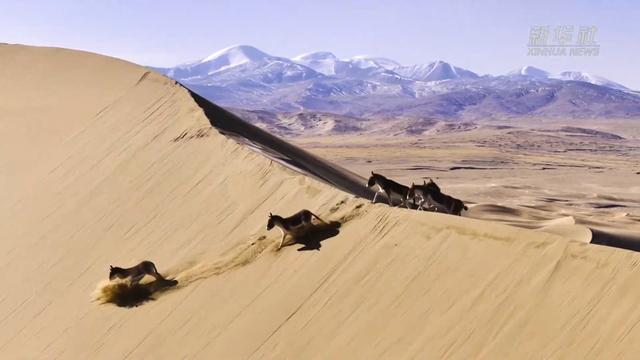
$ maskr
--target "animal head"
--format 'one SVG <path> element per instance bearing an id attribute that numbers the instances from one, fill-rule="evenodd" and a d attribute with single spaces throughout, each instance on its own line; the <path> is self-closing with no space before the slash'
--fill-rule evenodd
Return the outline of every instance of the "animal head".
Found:
<path id="1" fill-rule="evenodd" d="M 441 191 L 438 185 L 430 178 L 428 183 L 426 182 L 425 181 L 423 186 L 424 186 L 429 190 L 438 192 L 442 192 Z"/>
<path id="2" fill-rule="evenodd" d="M 119 267 L 114 267 L 111 265 L 110 264 L 109 280 L 113 280 L 115 278 L 119 278 L 123 276 L 123 269 Z"/>
<path id="3" fill-rule="evenodd" d="M 415 189 L 416 185 L 412 182 L 411 186 L 407 194 L 407 199 L 409 199 L 415 197 Z"/>
<path id="4" fill-rule="evenodd" d="M 269 216 L 267 224 L 267 230 L 271 230 L 275 225 L 273 217 L 275 216 L 271 213 L 269 213 Z"/>
<path id="5" fill-rule="evenodd" d="M 374 186 L 376 182 L 375 180 L 379 175 L 374 173 L 372 170 L 370 178 L 368 180 L 367 186 L 370 187 Z"/>

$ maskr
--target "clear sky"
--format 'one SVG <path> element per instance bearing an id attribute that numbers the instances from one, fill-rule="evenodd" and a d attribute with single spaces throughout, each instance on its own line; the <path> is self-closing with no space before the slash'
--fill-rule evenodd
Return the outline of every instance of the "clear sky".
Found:
<path id="1" fill-rule="evenodd" d="M 288 57 L 311 51 L 328 50 L 342 58 L 362 54 L 390 57 L 404 64 L 422 63 L 441 59 L 482 74 L 501 74 L 524 65 L 533 65 L 549 71 L 580 70 L 603 76 L 635 89 L 640 89 L 640 1 L 608 0 L 604 1 L 540 0 L 510 1 L 424 1 L 410 0 L 376 1 L 320 0 L 316 1 L 294 0 L 171 1 L 161 0 L 54 0 L 48 1 L 0 0 L 0 42 L 56 46 L 87 50 L 123 58 L 145 65 L 167 66 L 202 58 L 215 51 L 234 44 L 253 45 L 270 54 Z M 555 26 L 574 26 L 573 40 L 580 26 L 597 26 L 595 40 L 600 46 L 599 56 L 526 56 L 532 26 L 549 26 L 551 41 Z"/>

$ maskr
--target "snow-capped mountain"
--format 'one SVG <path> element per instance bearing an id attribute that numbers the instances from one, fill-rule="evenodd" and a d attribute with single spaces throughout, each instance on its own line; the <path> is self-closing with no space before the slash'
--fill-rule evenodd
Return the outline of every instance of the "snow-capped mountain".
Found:
<path id="1" fill-rule="evenodd" d="M 478 75 L 470 71 L 450 64 L 440 60 L 426 64 L 421 64 L 409 66 L 404 66 L 393 60 L 386 58 L 362 55 L 342 60 L 338 58 L 333 54 L 329 52 L 315 52 L 296 56 L 291 60 L 311 68 L 325 75 L 333 76 L 365 78 L 374 75 L 385 74 L 392 78 L 403 78 L 416 81 L 436 81 L 465 78 L 476 78 Z"/>
<path id="2" fill-rule="evenodd" d="M 404 66 L 388 58 L 363 56 L 341 59 L 329 52 L 317 52 L 300 55 L 291 59 L 271 55 L 253 47 L 242 45 L 220 50 L 201 60 L 169 68 L 154 68 L 220 105 L 241 109 L 280 112 L 315 111 L 354 117 L 381 116 L 414 116 L 438 119 L 467 119 L 533 116 L 560 117 L 640 117 L 640 95 L 611 80 L 576 71 L 553 74 L 529 65 L 500 76 L 479 75 L 471 71 L 440 60 L 423 64 Z"/>
<path id="3" fill-rule="evenodd" d="M 628 88 L 620 84 L 599 76 L 593 75 L 588 73 L 577 71 L 566 71 L 550 77 L 558 79 L 565 80 L 580 81 L 616 89 L 621 90 L 629 90 Z"/>
<path id="4" fill-rule="evenodd" d="M 358 67 L 363 68 L 380 67 L 389 70 L 393 70 L 401 66 L 399 63 L 391 59 L 380 57 L 376 57 L 365 55 L 357 55 L 348 60 L 348 61 Z"/>
<path id="5" fill-rule="evenodd" d="M 579 71 L 565 71 L 557 74 L 553 74 L 544 70 L 531 66 L 525 66 L 521 68 L 507 73 L 508 76 L 520 76 L 532 79 L 556 79 L 568 81 L 580 81 L 606 87 L 626 91 L 630 89 L 620 84 L 599 76 Z"/>
<path id="6" fill-rule="evenodd" d="M 444 61 L 439 60 L 428 64 L 422 64 L 410 66 L 400 66 L 393 69 L 398 74 L 407 78 L 420 81 L 435 81 L 459 79 L 470 79 L 479 77 L 476 73 L 459 67 L 454 66 Z"/>
<path id="7" fill-rule="evenodd" d="M 301 55 L 291 58 L 294 62 L 308 67 L 316 71 L 325 75 L 347 79 L 352 79 L 375 80 L 385 83 L 392 82 L 390 83 L 399 82 L 403 80 L 393 69 L 401 65 L 390 59 L 360 55 L 347 59 L 340 59 L 330 52 L 315 52 Z"/>
<path id="8" fill-rule="evenodd" d="M 186 84 L 208 85 L 223 85 L 233 83 L 241 83 L 254 82 L 266 84 L 295 82 L 320 77 L 321 74 L 308 67 L 294 62 L 289 59 L 270 55 L 252 46 L 242 45 L 226 48 L 216 52 L 201 60 L 181 65 L 171 68 L 154 68 L 154 69 Z"/>
<path id="9" fill-rule="evenodd" d="M 216 52 L 196 63 L 201 67 L 207 69 L 209 74 L 229 68 L 251 62 L 263 61 L 274 57 L 267 54 L 254 47 L 245 45 L 226 48 Z"/>
<path id="10" fill-rule="evenodd" d="M 292 58 L 292 61 L 306 66 L 315 70 L 316 71 L 325 75 L 336 75 L 336 64 L 341 61 L 331 52 L 321 51 L 323 52 L 316 52 L 304 54 Z"/>
<path id="11" fill-rule="evenodd" d="M 378 57 L 372 57 L 364 55 L 355 56 L 349 59 L 342 60 L 338 58 L 331 52 L 322 51 L 304 54 L 292 58 L 293 61 L 311 68 L 318 72 L 327 75 L 348 74 L 349 69 L 357 69 L 361 70 L 368 69 L 379 69 L 392 70 L 401 66 L 400 64 L 390 59 Z"/>
<path id="12" fill-rule="evenodd" d="M 524 66 L 524 67 L 514 70 L 508 73 L 507 76 L 520 76 L 529 78 L 534 79 L 547 79 L 550 77 L 550 73 L 544 70 L 531 66 Z"/>

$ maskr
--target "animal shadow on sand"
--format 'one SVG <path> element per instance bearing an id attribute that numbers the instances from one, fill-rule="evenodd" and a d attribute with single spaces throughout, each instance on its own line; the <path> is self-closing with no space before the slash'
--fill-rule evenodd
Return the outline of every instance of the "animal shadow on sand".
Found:
<path id="1" fill-rule="evenodd" d="M 160 279 L 145 283 L 133 283 L 125 281 L 110 283 L 102 289 L 102 296 L 105 302 L 109 302 L 121 307 L 125 307 L 129 308 L 139 306 L 148 301 L 155 300 L 153 295 L 164 292 L 172 288 L 178 284 L 178 280 L 166 279 Z"/>
<path id="2" fill-rule="evenodd" d="M 297 235 L 294 239 L 294 243 L 304 245 L 296 250 L 299 251 L 320 250 L 321 246 L 321 242 L 330 238 L 337 236 L 339 233 L 339 228 L 341 227 L 341 223 L 337 221 L 333 221 L 326 223 L 314 224 L 307 229 L 304 234 Z"/>

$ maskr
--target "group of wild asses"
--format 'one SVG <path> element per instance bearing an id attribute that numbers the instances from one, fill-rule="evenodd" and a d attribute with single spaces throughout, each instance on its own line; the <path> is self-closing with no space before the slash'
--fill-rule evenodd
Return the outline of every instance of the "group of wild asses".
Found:
<path id="1" fill-rule="evenodd" d="M 393 206 L 392 201 L 393 193 L 401 198 L 402 205 L 410 209 L 417 207 L 417 210 L 422 210 L 440 212 L 460 216 L 462 211 L 468 209 L 461 200 L 452 197 L 443 193 L 438 185 L 431 179 L 427 182 L 423 180 L 423 184 L 417 184 L 412 183 L 411 188 L 396 182 L 372 171 L 367 184 L 369 188 L 377 186 L 378 190 L 375 194 L 372 203 L 376 201 L 378 195 L 383 194 L 387 197 L 389 206 Z M 411 199 L 413 206 L 408 205 Z"/>
<path id="2" fill-rule="evenodd" d="M 403 205 L 410 209 L 440 212 L 460 216 L 462 211 L 468 209 L 461 200 L 457 199 L 443 193 L 438 185 L 430 178 L 428 183 L 424 180 L 422 185 L 412 184 L 410 188 L 385 177 L 382 175 L 372 172 L 367 184 L 369 188 L 378 186 L 378 190 L 375 194 L 372 202 L 375 202 L 377 198 L 381 193 L 385 195 L 390 206 L 393 206 L 392 199 L 393 194 L 398 195 L 401 199 Z M 284 217 L 270 213 L 268 218 L 267 227 L 267 231 L 277 227 L 282 231 L 282 238 L 278 248 L 281 248 L 286 237 L 290 236 L 294 237 L 298 234 L 303 233 L 313 225 L 313 218 L 315 218 L 325 225 L 329 224 L 308 210 L 304 209 L 288 217 Z M 412 201 L 412 206 L 408 202 Z"/>
<path id="3" fill-rule="evenodd" d="M 374 204 L 379 194 L 384 194 L 387 198 L 389 206 L 393 206 L 392 198 L 394 194 L 400 197 L 402 204 L 409 209 L 413 209 L 440 212 L 460 216 L 462 211 L 468 209 L 462 201 L 442 193 L 441 189 L 431 178 L 428 182 L 424 181 L 421 185 L 412 183 L 411 187 L 405 186 L 372 171 L 367 184 L 369 188 L 377 186 L 378 190 L 375 194 L 373 200 Z M 288 217 L 284 217 L 269 213 L 267 225 L 267 231 L 277 227 L 282 231 L 282 237 L 278 249 L 282 247 L 287 236 L 295 236 L 308 230 L 313 224 L 313 218 L 317 219 L 323 224 L 329 224 L 310 211 L 304 209 Z M 144 261 L 131 268 L 110 267 L 109 280 L 119 278 L 123 279 L 128 278 L 136 285 L 145 275 L 150 275 L 161 281 L 168 281 L 158 273 L 153 263 L 149 261 Z M 176 284 L 176 280 L 169 280 Z"/>

